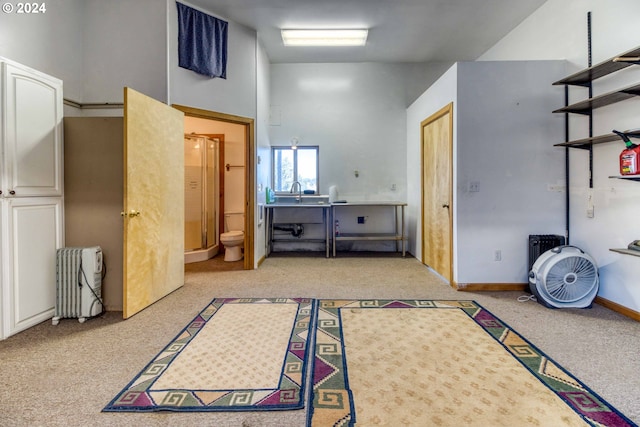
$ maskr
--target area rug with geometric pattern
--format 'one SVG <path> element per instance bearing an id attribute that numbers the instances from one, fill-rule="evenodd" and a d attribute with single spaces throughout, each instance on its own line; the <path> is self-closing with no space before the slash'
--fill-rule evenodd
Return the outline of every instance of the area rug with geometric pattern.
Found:
<path id="1" fill-rule="evenodd" d="M 115 412 L 130 411 L 138 412 L 157 411 L 250 411 L 299 409 L 304 407 L 304 389 L 307 366 L 309 338 L 316 301 L 311 299 L 215 299 L 206 307 L 102 410 Z"/>
<path id="2" fill-rule="evenodd" d="M 312 366 L 312 402 L 307 421 L 309 426 L 472 426 L 635 426 L 632 422 L 573 376 L 499 319 L 474 301 L 392 300 L 320 300 L 316 320 L 314 355 Z"/>

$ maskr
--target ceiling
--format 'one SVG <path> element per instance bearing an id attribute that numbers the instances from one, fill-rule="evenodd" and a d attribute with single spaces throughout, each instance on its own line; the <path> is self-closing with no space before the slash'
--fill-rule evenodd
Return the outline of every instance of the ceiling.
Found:
<path id="1" fill-rule="evenodd" d="M 248 27 L 256 31 L 272 63 L 367 62 L 414 62 L 475 60 L 544 3 L 547 0 L 188 0 L 189 4 L 203 9 L 216 16 Z M 366 47 L 349 47 L 331 48 L 319 47 L 284 47 L 279 32 L 283 28 L 353 28 L 369 28 L 369 37 Z"/>

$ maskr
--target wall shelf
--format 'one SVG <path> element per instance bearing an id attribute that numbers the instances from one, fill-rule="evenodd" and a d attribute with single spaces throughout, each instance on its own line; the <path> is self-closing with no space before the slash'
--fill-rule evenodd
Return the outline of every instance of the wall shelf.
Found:
<path id="1" fill-rule="evenodd" d="M 610 249 L 610 251 L 627 255 L 630 255 L 640 257 L 640 251 L 633 250 L 622 248 L 613 248 L 615 249 Z"/>
<path id="2" fill-rule="evenodd" d="M 554 146 L 567 147 L 585 149 L 589 149 L 591 145 L 593 145 L 605 143 L 618 141 L 622 141 L 618 135 L 612 133 L 608 134 L 575 140 L 563 143 L 554 144 Z M 636 131 L 624 131 L 625 134 L 632 137 L 640 138 L 640 132 Z"/>
<path id="3" fill-rule="evenodd" d="M 622 57 L 635 57 L 640 56 L 640 47 L 638 47 L 615 57 L 614 57 L 588 68 L 578 72 L 552 84 L 555 85 L 575 85 L 588 87 L 592 81 L 625 68 L 634 64 L 634 62 L 616 62 L 615 59 Z"/>
<path id="4" fill-rule="evenodd" d="M 640 175 L 623 175 L 619 176 L 609 176 L 609 178 L 616 179 L 628 180 L 633 181 L 640 181 Z"/>
<path id="5" fill-rule="evenodd" d="M 553 83 L 553 85 L 572 85 L 581 86 L 591 89 L 593 81 L 599 78 L 623 69 L 632 65 L 638 65 L 638 61 L 616 61 L 621 57 L 631 58 L 640 56 L 640 46 L 616 57 L 612 58 Z M 553 111 L 553 113 L 572 113 L 592 116 L 592 110 L 626 100 L 636 96 L 640 96 L 640 84 L 594 97 Z M 594 136 L 553 145 L 591 150 L 593 145 L 616 141 L 621 139 L 618 135 L 612 133 L 604 135 Z M 640 251 L 631 250 L 626 248 L 614 248 L 609 251 L 627 255 L 640 257 Z M 622 175 L 618 176 L 609 176 L 609 178 L 633 181 L 640 181 L 640 175 Z M 629 136 L 640 137 L 640 131 L 625 131 Z M 592 130 L 590 124 L 590 135 Z"/>
<path id="6" fill-rule="evenodd" d="M 554 146 L 561 146 L 574 148 L 589 149 L 589 146 L 603 143 L 612 142 L 617 140 L 621 140 L 619 136 L 615 134 L 607 134 L 605 135 L 597 136 L 593 137 L 570 141 L 569 142 L 554 144 Z"/>
<path id="7" fill-rule="evenodd" d="M 640 55 L 640 46 L 631 50 L 555 82 L 553 85 L 565 85 L 565 103 L 568 103 L 568 85 L 582 86 L 589 89 L 590 98 L 553 111 L 553 113 L 573 113 L 589 116 L 589 137 L 557 144 L 554 145 L 589 150 L 589 187 L 593 189 L 593 145 L 615 141 L 620 138 L 613 133 L 604 135 L 593 136 L 593 110 L 632 98 L 640 95 L 640 83 L 635 85 L 597 96 L 592 96 L 593 81 L 599 78 L 621 70 L 632 65 L 640 64 L 637 59 Z M 590 31 L 591 27 L 590 14 L 589 15 L 589 57 L 591 57 Z M 569 120 L 565 117 L 567 137 L 569 132 Z M 631 136 L 640 137 L 640 132 L 633 131 Z M 632 179 L 626 177 L 622 179 Z"/>
<path id="8" fill-rule="evenodd" d="M 635 85 L 594 97 L 553 111 L 553 113 L 573 113 L 587 115 L 591 114 L 592 110 L 619 102 L 629 99 L 636 96 L 640 96 L 640 84 Z"/>

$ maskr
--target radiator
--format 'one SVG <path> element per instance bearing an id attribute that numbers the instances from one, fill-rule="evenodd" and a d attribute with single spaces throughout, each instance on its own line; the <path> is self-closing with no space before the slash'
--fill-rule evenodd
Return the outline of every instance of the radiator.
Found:
<path id="1" fill-rule="evenodd" d="M 58 325 L 60 318 L 77 318 L 81 324 L 88 318 L 100 314 L 103 310 L 101 290 L 102 284 L 103 262 L 103 255 L 100 246 L 82 248 L 74 247 L 62 248 L 57 250 L 56 259 L 56 296 L 55 315 L 52 320 L 53 325 Z"/>
<path id="2" fill-rule="evenodd" d="M 527 272 L 531 272 L 534 263 L 543 253 L 555 247 L 565 245 L 565 237 L 560 235 L 529 235 L 529 245 L 528 252 L 529 256 L 528 261 L 529 263 Z M 531 292 L 528 282 L 527 285 L 527 289 L 531 294 Z"/>

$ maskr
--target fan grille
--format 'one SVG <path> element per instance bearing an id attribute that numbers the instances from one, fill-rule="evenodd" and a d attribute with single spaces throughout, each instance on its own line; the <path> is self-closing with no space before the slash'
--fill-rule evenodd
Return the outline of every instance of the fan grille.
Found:
<path id="1" fill-rule="evenodd" d="M 549 269 L 543 282 L 546 291 L 551 297 L 560 302 L 575 302 L 587 296 L 598 283 L 596 266 L 586 258 L 578 256 L 564 258 L 558 261 Z"/>

